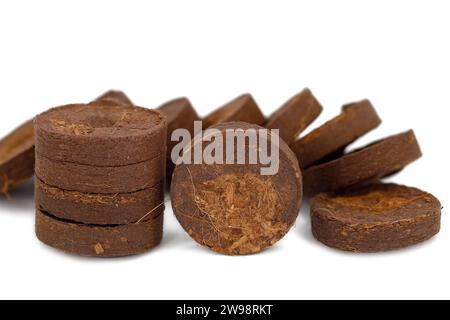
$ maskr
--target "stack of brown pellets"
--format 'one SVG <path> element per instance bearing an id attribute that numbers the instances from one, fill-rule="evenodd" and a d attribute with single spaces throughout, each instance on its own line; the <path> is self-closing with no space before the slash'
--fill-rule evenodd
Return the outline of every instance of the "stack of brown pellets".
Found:
<path id="1" fill-rule="evenodd" d="M 67 252 L 84 256 L 112 257 L 133 255 L 145 252 L 158 245 L 162 239 L 164 203 L 164 181 L 166 157 L 166 134 L 167 126 L 165 118 L 160 112 L 122 103 L 116 99 L 102 99 L 88 104 L 68 105 L 51 109 L 35 118 L 36 231 L 37 237 L 45 244 Z"/>

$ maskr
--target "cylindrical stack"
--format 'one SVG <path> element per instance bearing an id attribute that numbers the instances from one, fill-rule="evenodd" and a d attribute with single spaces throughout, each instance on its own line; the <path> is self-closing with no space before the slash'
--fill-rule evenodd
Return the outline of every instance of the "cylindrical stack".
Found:
<path id="1" fill-rule="evenodd" d="M 142 253 L 158 245 L 162 237 L 164 202 L 164 184 L 167 124 L 165 117 L 157 111 L 110 102 L 97 101 L 86 105 L 68 105 L 52 109 L 38 116 L 35 121 L 36 145 L 36 233 L 38 238 L 49 246 L 79 255 L 108 257 L 132 255 Z"/>

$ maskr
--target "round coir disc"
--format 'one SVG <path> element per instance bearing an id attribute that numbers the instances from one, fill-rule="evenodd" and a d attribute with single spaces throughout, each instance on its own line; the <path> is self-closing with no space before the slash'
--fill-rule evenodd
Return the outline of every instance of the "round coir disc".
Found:
<path id="1" fill-rule="evenodd" d="M 292 150 L 296 153 L 301 168 L 306 169 L 311 166 L 333 154 L 342 150 L 360 137 L 379 126 L 381 124 L 381 120 L 369 100 L 362 101 L 344 106 L 341 114 L 327 122 L 307 135 L 291 145 Z"/>
<path id="2" fill-rule="evenodd" d="M 39 240 L 45 244 L 54 248 L 73 254 L 92 257 L 117 257 L 134 255 L 143 253 L 155 247 L 161 242 L 163 231 L 163 208 L 161 206 L 159 214 L 155 218 L 137 223 L 126 225 L 116 225 L 106 226 L 88 225 L 59 219 L 49 214 L 38 209 L 36 213 L 36 234 Z"/>
<path id="3" fill-rule="evenodd" d="M 192 137 L 194 134 L 194 122 L 200 120 L 199 116 L 188 99 L 186 98 L 181 98 L 170 101 L 158 108 L 159 111 L 166 116 L 167 122 L 167 153 L 166 176 L 169 183 L 170 182 L 175 165 L 171 158 L 171 154 L 173 147 L 179 142 L 172 141 L 171 136 L 174 130 L 182 128 L 188 130 Z"/>
<path id="4" fill-rule="evenodd" d="M 165 157 L 165 148 L 162 149 L 163 154 L 154 159 L 124 166 L 93 166 L 60 161 L 51 160 L 37 153 L 35 165 L 35 175 L 42 181 L 51 186 L 66 190 L 90 193 L 108 194 L 121 193 L 129 193 L 150 188 L 157 184 L 164 179 L 166 158 Z"/>
<path id="5" fill-rule="evenodd" d="M 280 139 L 279 146 L 279 169 L 277 174 L 269 176 L 261 175 L 261 164 L 181 164 L 177 165 L 173 177 L 171 189 L 172 208 L 179 222 L 191 237 L 200 244 L 209 248 L 216 252 L 229 255 L 244 255 L 258 253 L 272 246 L 286 234 L 294 224 L 299 212 L 302 195 L 302 183 L 301 174 L 296 157 L 286 144 Z M 212 127 L 221 132 L 222 137 L 227 129 L 257 130 L 264 128 L 244 123 L 226 123 Z M 238 151 L 248 153 L 251 149 L 258 148 L 258 145 L 246 144 L 245 149 Z M 201 140 L 194 140 L 190 148 L 195 148 L 196 142 L 202 144 Z M 258 137 L 264 140 L 268 136 Z"/>
<path id="6" fill-rule="evenodd" d="M 397 249 L 413 245 L 429 239 L 440 231 L 441 204 L 433 195 L 414 188 L 392 184 L 376 184 L 339 194 L 333 193 L 323 193 L 316 196 L 311 200 L 311 211 L 312 231 L 316 239 L 328 246 L 342 250 L 358 252 L 377 252 Z"/>
<path id="7" fill-rule="evenodd" d="M 289 100 L 280 108 L 270 116 L 265 126 L 270 129 L 279 129 L 279 135 L 287 144 L 291 144 L 297 137 L 303 131 L 320 115 L 323 109 L 321 105 L 309 89 L 304 89 L 304 90 Z"/>
<path id="8" fill-rule="evenodd" d="M 166 119 L 160 112 L 143 108 L 114 103 L 110 101 L 98 101 L 88 104 L 68 105 L 52 109 L 37 116 L 35 121 L 36 139 L 36 153 L 53 160 L 69 162 L 93 166 L 123 166 L 151 160 L 163 154 L 166 141 Z"/>
<path id="9" fill-rule="evenodd" d="M 214 111 L 203 120 L 203 128 L 208 128 L 212 126 L 220 123 L 233 122 L 245 122 L 258 125 L 264 125 L 266 120 L 261 110 L 254 99 L 251 94 L 245 94 L 240 96 Z"/>
<path id="10" fill-rule="evenodd" d="M 133 103 L 125 93 L 121 91 L 111 90 L 105 93 L 96 99 L 94 102 L 109 101 L 113 103 L 127 105 L 133 106 Z"/>
<path id="11" fill-rule="evenodd" d="M 164 187 L 162 182 L 150 188 L 130 193 L 100 194 L 69 191 L 47 185 L 36 177 L 35 182 L 35 198 L 36 206 L 46 212 L 49 212 L 56 217 L 61 219 L 74 221 L 85 224 L 104 225 L 122 225 L 135 223 L 141 220 L 146 220 L 154 217 L 157 212 L 155 208 L 159 208 L 164 202 Z"/>
<path id="12" fill-rule="evenodd" d="M 335 191 L 342 190 L 349 187 L 380 178 L 399 171 L 412 162 L 420 158 L 422 154 L 413 130 L 407 132 L 392 136 L 374 143 L 329 162 L 311 167 L 304 171 L 304 190 L 306 194 L 313 195 L 322 192 Z"/>
<path id="13" fill-rule="evenodd" d="M 12 189 L 19 186 L 24 182 L 32 178 L 34 174 L 34 163 L 35 159 L 34 150 L 34 132 L 33 121 L 28 121 L 16 129 L 11 133 L 0 141 L 0 193 L 7 194 Z"/>

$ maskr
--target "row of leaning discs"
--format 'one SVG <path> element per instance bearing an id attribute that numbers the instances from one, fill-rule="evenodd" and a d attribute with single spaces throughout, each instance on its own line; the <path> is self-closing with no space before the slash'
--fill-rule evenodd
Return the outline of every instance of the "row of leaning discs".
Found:
<path id="1" fill-rule="evenodd" d="M 66 252 L 86 256 L 112 257 L 133 255 L 143 253 L 157 246 L 161 241 L 163 232 L 164 186 L 166 155 L 166 136 L 167 126 L 166 119 L 160 112 L 135 106 L 115 99 L 100 99 L 88 104 L 68 105 L 51 109 L 35 117 L 36 235 L 43 243 Z"/>
<path id="2" fill-rule="evenodd" d="M 312 233 L 317 240 L 330 247 L 345 251 L 373 253 L 398 249 L 418 244 L 432 238 L 440 231 L 441 215 L 441 205 L 438 199 L 429 193 L 412 187 L 382 182 L 383 178 L 390 177 L 421 157 L 422 153 L 415 135 L 412 130 L 384 138 L 361 148 L 345 153 L 346 147 L 359 138 L 380 125 L 381 121 L 369 100 L 365 100 L 346 105 L 342 109 L 342 113 L 290 145 L 296 154 L 303 172 L 305 194 L 310 197 L 311 219 Z"/>

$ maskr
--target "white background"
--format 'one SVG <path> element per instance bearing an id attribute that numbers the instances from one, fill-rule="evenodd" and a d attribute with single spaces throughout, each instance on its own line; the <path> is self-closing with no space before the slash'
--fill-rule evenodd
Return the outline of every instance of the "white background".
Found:
<path id="1" fill-rule="evenodd" d="M 358 142 L 355 147 L 387 135 L 414 128 L 422 146 L 425 157 L 394 178 L 397 182 L 419 187 L 435 194 L 445 206 L 448 202 L 448 156 L 450 60 L 450 1 L 265 1 L 261 0 L 119 1 L 27 1 L 0 1 L 0 135 L 5 135 L 17 125 L 50 107 L 68 103 L 89 101 L 108 89 L 115 88 L 124 90 L 136 104 L 152 108 L 176 96 L 188 96 L 202 116 L 241 93 L 251 92 L 267 114 L 272 112 L 286 100 L 306 86 L 310 87 L 326 109 L 313 127 L 338 114 L 342 104 L 369 97 L 384 120 L 382 127 Z M 272 249 L 259 255 L 233 258 L 218 255 L 196 245 L 182 230 L 173 217 L 171 209 L 167 209 L 164 241 L 158 249 L 142 256 L 111 260 L 87 259 L 63 254 L 39 243 L 34 234 L 32 185 L 12 194 L 12 200 L 0 199 L 0 298 L 179 298 L 183 299 L 238 298 L 450 298 L 450 235 L 448 214 L 444 208 L 442 232 L 431 241 L 413 248 L 384 254 L 349 254 L 327 248 L 314 240 L 310 232 L 307 207 L 303 209 L 296 226 L 289 235 Z"/>

